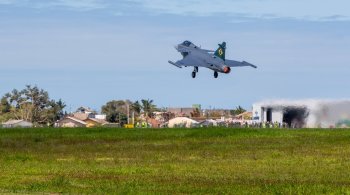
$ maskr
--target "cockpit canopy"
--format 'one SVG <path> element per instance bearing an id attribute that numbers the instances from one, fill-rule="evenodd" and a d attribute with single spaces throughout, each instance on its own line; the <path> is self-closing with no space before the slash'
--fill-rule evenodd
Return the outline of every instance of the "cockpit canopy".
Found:
<path id="1" fill-rule="evenodd" d="M 186 40 L 187 41 L 185 41 L 181 44 L 188 47 L 192 44 L 191 42 Z"/>
<path id="2" fill-rule="evenodd" d="M 180 44 L 187 47 L 197 48 L 198 47 L 191 42 L 187 40 L 182 43 Z"/>

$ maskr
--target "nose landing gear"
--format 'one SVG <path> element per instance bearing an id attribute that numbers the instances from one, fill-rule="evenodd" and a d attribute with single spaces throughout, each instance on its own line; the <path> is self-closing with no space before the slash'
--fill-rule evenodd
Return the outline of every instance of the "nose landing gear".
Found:
<path id="1" fill-rule="evenodd" d="M 217 78 L 218 76 L 218 72 L 214 71 L 214 78 Z"/>

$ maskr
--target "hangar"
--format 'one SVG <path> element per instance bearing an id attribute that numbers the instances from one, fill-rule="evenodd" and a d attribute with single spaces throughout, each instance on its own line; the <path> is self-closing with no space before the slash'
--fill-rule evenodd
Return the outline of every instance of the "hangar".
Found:
<path id="1" fill-rule="evenodd" d="M 284 124 L 289 126 L 287 127 L 298 128 L 313 128 L 346 127 L 350 127 L 350 100 L 332 100 L 310 99 L 304 100 L 271 100 L 263 101 L 253 104 L 253 114 L 252 118 L 254 123 L 267 123 L 265 122 Z"/>

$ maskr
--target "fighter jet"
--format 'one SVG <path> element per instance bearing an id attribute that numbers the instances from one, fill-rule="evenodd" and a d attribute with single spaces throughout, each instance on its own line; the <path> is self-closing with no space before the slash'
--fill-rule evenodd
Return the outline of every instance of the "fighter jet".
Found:
<path id="1" fill-rule="evenodd" d="M 179 52 L 180 52 L 183 57 L 183 59 L 175 62 L 175 63 L 169 60 L 168 62 L 173 65 L 179 68 L 191 66 L 195 68 L 192 73 L 192 78 L 195 78 L 198 71 L 199 67 L 203 67 L 208 68 L 214 71 L 214 78 L 218 78 L 218 72 L 227 74 L 231 72 L 231 67 L 238 67 L 249 66 L 254 68 L 258 67 L 245 61 L 240 62 L 238 61 L 225 59 L 226 42 L 219 44 L 219 48 L 215 51 L 211 50 L 202 49 L 189 41 L 185 41 L 179 44 L 174 48 Z"/>

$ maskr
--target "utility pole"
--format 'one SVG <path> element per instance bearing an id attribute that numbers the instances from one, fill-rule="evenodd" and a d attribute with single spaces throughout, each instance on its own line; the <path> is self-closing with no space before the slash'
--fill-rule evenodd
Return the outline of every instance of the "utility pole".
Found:
<path id="1" fill-rule="evenodd" d="M 129 111 L 130 113 L 129 108 L 129 104 L 126 100 L 125 103 L 126 101 L 127 113 L 127 123 L 130 124 L 130 119 L 129 114 L 130 116 Z"/>
<path id="2" fill-rule="evenodd" d="M 132 115 L 132 125 L 136 124 L 135 123 L 135 112 L 133 110 Z"/>

